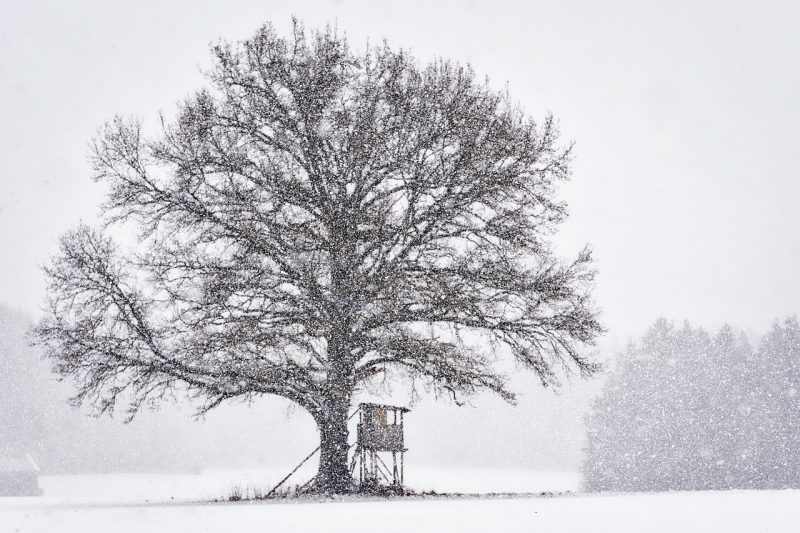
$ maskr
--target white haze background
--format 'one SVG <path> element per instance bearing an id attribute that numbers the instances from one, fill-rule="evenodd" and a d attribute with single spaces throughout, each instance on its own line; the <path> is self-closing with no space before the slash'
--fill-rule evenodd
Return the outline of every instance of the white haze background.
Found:
<path id="1" fill-rule="evenodd" d="M 726 321 L 751 331 L 765 331 L 775 318 L 796 314 L 800 297 L 800 224 L 798 167 L 800 130 L 800 42 L 796 37 L 797 6 L 788 2 L 414 2 L 142 1 L 126 3 L 0 0 L 0 302 L 35 318 L 45 289 L 39 268 L 55 250 L 59 234 L 80 221 L 93 222 L 104 191 L 88 179 L 87 144 L 99 126 L 116 113 L 140 117 L 153 125 L 160 110 L 171 114 L 176 102 L 204 83 L 199 71 L 209 64 L 208 43 L 246 38 L 267 19 L 285 33 L 294 14 L 311 27 L 337 23 L 356 48 L 385 37 L 393 46 L 408 48 L 422 63 L 439 56 L 467 62 L 499 88 L 507 83 L 511 94 L 531 114 L 540 118 L 549 109 L 560 119 L 563 139 L 577 141 L 573 181 L 562 188 L 572 215 L 557 238 L 562 252 L 571 256 L 587 241 L 594 247 L 600 274 L 595 295 L 609 332 L 600 345 L 601 359 L 610 360 L 631 336 L 639 336 L 658 316 L 715 329 Z M 408 465 L 458 465 L 573 470 L 579 465 L 585 407 L 602 381 L 569 380 L 558 394 L 540 389 L 533 375 L 519 377 L 516 389 L 526 392 L 517 408 L 484 396 L 462 409 L 424 397 L 408 418 Z M 143 415 L 144 420 L 120 430 L 118 421 L 91 421 L 98 436 L 108 430 L 118 439 L 133 438 L 154 417 L 167 417 L 182 436 L 179 442 L 204 439 L 208 463 L 259 462 L 286 466 L 315 445 L 314 424 L 299 411 L 288 419 L 282 402 L 264 399 L 251 409 L 227 406 L 198 424 L 187 420 L 188 411 Z M 158 433 L 147 440 L 153 453 L 174 439 Z"/>

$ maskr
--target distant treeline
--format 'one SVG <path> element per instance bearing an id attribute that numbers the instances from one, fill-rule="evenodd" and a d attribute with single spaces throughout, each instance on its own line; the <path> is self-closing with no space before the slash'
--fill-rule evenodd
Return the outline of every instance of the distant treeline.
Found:
<path id="1" fill-rule="evenodd" d="M 32 321 L 27 316 L 0 305 L 0 451 L 5 449 L 26 451 L 34 457 L 45 474 L 70 473 L 95 473 L 113 471 L 175 471 L 190 472 L 210 467 L 279 463 L 287 464 L 296 460 L 298 439 L 307 447 L 313 426 L 310 420 L 302 424 L 305 431 L 285 433 L 280 428 L 291 423 L 279 408 L 270 416 L 265 416 L 263 410 L 232 406 L 224 408 L 215 419 L 200 423 L 193 420 L 190 406 L 168 406 L 157 412 L 144 412 L 129 424 L 123 424 L 124 413 L 115 418 L 90 416 L 88 410 L 70 406 L 66 400 L 75 392 L 70 382 L 58 383 L 50 371 L 49 366 L 29 344 L 26 335 Z"/>
<path id="2" fill-rule="evenodd" d="M 638 344 L 629 346 L 605 384 L 604 392 L 595 402 L 588 419 L 588 438 L 583 468 L 584 488 L 590 490 L 637 491 L 749 488 L 757 489 L 800 487 L 800 324 L 793 318 L 775 326 L 755 344 L 743 333 L 726 326 L 713 335 L 687 324 L 677 328 L 664 320 L 657 321 Z"/>
<path id="3" fill-rule="evenodd" d="M 166 431 L 176 422 L 165 417 L 143 417 L 142 421 L 126 426 L 115 420 L 93 418 L 66 402 L 72 390 L 69 384 L 56 382 L 47 365 L 29 345 L 26 334 L 31 322 L 25 315 L 0 306 L 0 450 L 6 449 L 26 451 L 35 458 L 45 473 L 94 472 L 113 470 L 139 470 L 188 469 L 192 467 L 192 452 L 176 430 Z"/>

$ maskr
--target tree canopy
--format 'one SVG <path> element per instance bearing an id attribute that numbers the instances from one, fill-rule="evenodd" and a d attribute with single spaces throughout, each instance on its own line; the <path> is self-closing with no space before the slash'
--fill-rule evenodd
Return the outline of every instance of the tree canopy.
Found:
<path id="1" fill-rule="evenodd" d="M 551 237 L 568 212 L 557 196 L 557 184 L 570 176 L 571 146 L 561 146 L 554 117 L 533 121 L 502 92 L 477 79 L 471 68 L 440 59 L 422 67 L 407 53 L 381 44 L 356 53 L 335 29 L 308 32 L 297 22 L 287 38 L 266 24 L 249 41 L 216 44 L 207 86 L 181 103 L 173 120 L 162 116 L 160 132 L 147 137 L 139 121 L 116 118 L 101 129 L 91 150 L 94 178 L 109 188 L 103 211 L 104 224 L 138 227 L 139 243 L 134 251 L 121 250 L 104 230 L 81 226 L 66 232 L 49 267 L 48 313 L 35 332 L 61 375 L 75 379 L 79 398 L 109 412 L 124 398 L 130 415 L 144 405 L 185 390 L 200 400 L 205 411 L 229 399 L 274 394 L 296 402 L 314 416 L 322 433 L 322 465 L 335 455 L 338 471 L 321 479 L 320 485 L 343 490 L 342 456 L 346 457 L 346 415 L 353 393 L 388 372 L 397 371 L 455 396 L 486 390 L 514 399 L 494 361 L 504 353 L 534 372 L 546 386 L 557 382 L 560 367 L 589 375 L 598 368 L 580 352 L 602 331 L 590 295 L 594 274 L 588 248 L 571 261 L 561 262 L 552 249 Z"/>

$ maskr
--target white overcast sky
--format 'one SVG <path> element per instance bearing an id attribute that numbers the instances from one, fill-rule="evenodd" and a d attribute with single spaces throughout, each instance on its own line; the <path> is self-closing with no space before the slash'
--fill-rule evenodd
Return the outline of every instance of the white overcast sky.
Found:
<path id="1" fill-rule="evenodd" d="M 293 14 L 312 27 L 336 22 L 356 47 L 385 38 L 393 45 L 410 49 L 422 63 L 437 55 L 469 62 L 500 89 L 507 83 L 512 97 L 537 117 L 549 110 L 559 117 L 564 139 L 577 142 L 573 181 L 562 189 L 572 215 L 558 238 L 563 254 L 574 254 L 586 241 L 595 248 L 599 273 L 596 297 L 609 332 L 603 345 L 618 346 L 630 336 L 638 337 L 659 315 L 715 328 L 726 321 L 759 332 L 775 319 L 800 311 L 800 181 L 800 41 L 797 30 L 800 3 L 716 1 L 448 2 L 431 0 L 282 2 L 266 0 L 188 1 L 68 1 L 0 0 L 0 302 L 35 315 L 43 299 L 44 283 L 39 268 L 55 250 L 59 234 L 80 221 L 94 222 L 103 190 L 89 179 L 86 147 L 100 124 L 117 114 L 137 116 L 152 124 L 161 110 L 169 114 L 178 100 L 204 84 L 198 70 L 209 65 L 208 44 L 220 38 L 231 40 L 246 38 L 268 19 L 286 32 Z M 478 399 L 479 409 L 457 410 L 443 403 L 426 402 L 415 408 L 409 430 L 412 463 L 453 461 L 574 468 L 579 460 L 587 388 L 573 386 L 557 397 L 539 390 L 532 375 L 524 383 L 533 386 L 517 410 L 489 397 Z M 271 422 L 273 444 L 297 433 Z"/>
<path id="2" fill-rule="evenodd" d="M 286 31 L 293 13 L 311 27 L 336 22 L 356 47 L 385 37 L 392 45 L 411 49 L 422 63 L 437 55 L 469 62 L 501 89 L 507 82 L 512 97 L 536 117 L 552 110 L 560 119 L 564 139 L 577 141 L 573 181 L 562 190 L 572 215 L 559 237 L 565 255 L 588 241 L 595 250 L 600 272 L 596 295 L 612 340 L 638 335 L 656 318 L 688 319 L 713 328 L 726 321 L 756 331 L 800 309 L 800 185 L 796 176 L 800 151 L 800 41 L 797 34 L 798 9 L 795 3 L 708 1 L 525 2 L 353 1 L 286 2 L 272 1 L 147 1 L 125 2 L 0 0 L 0 301 L 36 315 L 45 288 L 39 268 L 55 250 L 58 236 L 75 223 L 94 221 L 103 189 L 88 178 L 87 145 L 97 128 L 116 113 L 155 121 L 158 110 L 170 113 L 178 100 L 204 83 L 198 71 L 208 65 L 210 41 L 245 38 L 268 19 Z"/>

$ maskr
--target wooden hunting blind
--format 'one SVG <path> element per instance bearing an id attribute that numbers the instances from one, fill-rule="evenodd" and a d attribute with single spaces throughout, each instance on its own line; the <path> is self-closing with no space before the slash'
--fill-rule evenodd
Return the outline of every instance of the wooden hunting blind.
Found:
<path id="1" fill-rule="evenodd" d="M 406 449 L 404 445 L 403 416 L 409 409 L 402 407 L 369 403 L 362 403 L 359 407 L 359 419 L 357 430 L 356 450 L 352 462 L 351 471 L 358 462 L 359 468 L 358 480 L 361 485 L 370 484 L 381 484 L 382 479 L 394 488 L 402 488 L 404 473 L 404 453 Z M 391 454 L 391 469 L 383 459 L 380 453 Z"/>

